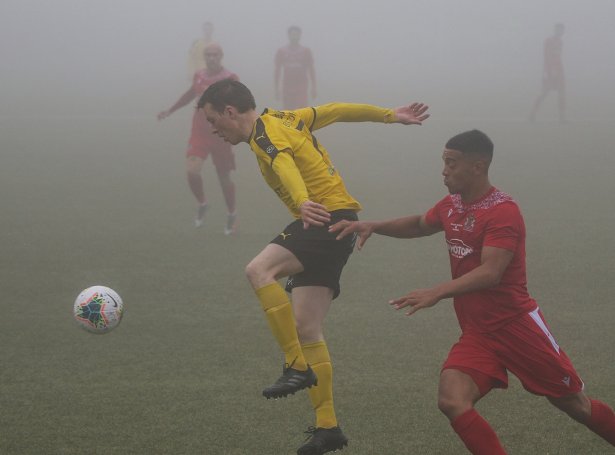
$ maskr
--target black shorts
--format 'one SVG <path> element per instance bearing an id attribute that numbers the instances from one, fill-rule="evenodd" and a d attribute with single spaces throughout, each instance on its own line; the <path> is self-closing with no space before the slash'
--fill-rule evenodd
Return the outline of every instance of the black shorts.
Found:
<path id="1" fill-rule="evenodd" d="M 294 287 L 313 286 L 324 286 L 334 290 L 334 299 L 340 294 L 340 286 L 339 282 L 343 268 L 354 248 L 356 234 L 348 236 L 341 240 L 336 240 L 336 234 L 328 233 L 328 226 L 342 220 L 356 221 L 358 218 L 356 212 L 352 210 L 338 210 L 331 212 L 331 222 L 322 227 L 311 226 L 307 229 L 303 229 L 303 221 L 299 219 L 288 225 L 283 232 L 270 242 L 282 246 L 294 254 L 304 267 L 304 272 L 289 276 L 286 285 L 286 291 L 291 292 Z"/>

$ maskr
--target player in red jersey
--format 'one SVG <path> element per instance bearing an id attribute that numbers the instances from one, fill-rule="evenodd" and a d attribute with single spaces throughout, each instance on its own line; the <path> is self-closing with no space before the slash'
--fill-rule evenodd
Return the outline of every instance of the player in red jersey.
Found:
<path id="1" fill-rule="evenodd" d="M 282 78 L 282 88 L 281 93 L 283 109 L 292 110 L 307 106 L 309 105 L 308 98 L 308 80 L 311 85 L 311 92 L 312 98 L 316 98 L 316 82 L 313 58 L 310 49 L 299 44 L 302 30 L 297 26 L 291 26 L 288 30 L 289 44 L 277 50 L 275 58 L 275 66 L 274 79 L 276 99 L 280 99 L 280 78 Z"/>
<path id="2" fill-rule="evenodd" d="M 230 172 L 235 169 L 235 158 L 230 144 L 214 134 L 203 113 L 195 109 L 193 116 L 191 135 L 186 153 L 186 164 L 188 184 L 199 205 L 195 221 L 196 228 L 202 226 L 208 205 L 204 190 L 202 175 L 203 164 L 207 157 L 211 154 L 223 193 L 228 211 L 227 222 L 223 232 L 227 235 L 234 233 L 236 229 L 235 185 L 230 177 Z M 219 80 L 228 79 L 239 80 L 238 76 L 222 66 L 223 51 L 221 46 L 216 43 L 209 43 L 204 50 L 204 55 L 207 67 L 198 71 L 194 75 L 192 86 L 182 95 L 174 105 L 158 114 L 159 120 L 166 118 L 178 109 L 188 104 L 198 97 L 211 85 Z"/>
<path id="3" fill-rule="evenodd" d="M 360 249 L 372 233 L 401 238 L 417 238 L 444 231 L 450 259 L 452 279 L 429 289 L 417 289 L 389 303 L 396 309 L 408 308 L 407 315 L 434 305 L 443 299 L 453 297 L 455 310 L 462 330 L 461 338 L 452 348 L 440 374 L 438 407 L 450 420 L 452 427 L 473 455 L 499 455 L 505 452 L 495 432 L 474 408 L 475 404 L 493 388 L 507 388 L 507 370 L 518 377 L 526 390 L 545 397 L 555 406 L 615 446 L 615 415 L 610 407 L 600 401 L 589 398 L 583 391 L 584 386 L 569 359 L 553 337 L 536 303 L 529 295 L 526 286 L 525 249 L 525 225 L 518 206 L 512 198 L 491 185 L 488 172 L 493 152 L 493 143 L 485 134 L 475 129 L 455 136 L 448 141 L 444 150 L 444 182 L 450 193 L 425 214 L 378 222 L 352 222 L 344 220 L 330 227 L 330 232 L 337 232 L 340 239 L 352 233 L 358 233 L 357 245 Z"/>
<path id="4" fill-rule="evenodd" d="M 562 49 L 563 45 L 562 38 L 565 28 L 563 24 L 559 23 L 555 25 L 554 34 L 546 39 L 544 45 L 544 59 L 542 88 L 540 93 L 536 99 L 530 114 L 530 121 L 534 121 L 538 110 L 548 93 L 552 90 L 557 91 L 559 121 L 564 124 L 566 120 L 565 109 L 565 80 L 562 59 Z"/>

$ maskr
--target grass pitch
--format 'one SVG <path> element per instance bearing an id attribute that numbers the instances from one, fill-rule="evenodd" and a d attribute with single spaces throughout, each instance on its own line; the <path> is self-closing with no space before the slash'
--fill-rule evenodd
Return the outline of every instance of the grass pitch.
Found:
<path id="1" fill-rule="evenodd" d="M 2 314 L 0 321 L 0 454 L 126 455 L 137 454 L 277 455 L 294 453 L 313 417 L 306 393 L 273 402 L 262 399 L 259 391 L 278 376 L 282 360 L 242 270 L 247 262 L 291 220 L 285 209 L 261 179 L 250 151 L 243 145 L 236 148 L 240 236 L 232 238 L 222 235 L 226 212 L 214 173 L 209 162 L 204 177 L 212 206 L 203 229 L 192 228 L 194 205 L 183 177 L 183 151 L 189 118 L 181 115 L 163 127 L 150 119 L 69 118 L 1 119 L 2 156 L 0 171 Z M 588 394 L 615 406 L 614 324 L 611 231 L 615 223 L 612 134 L 607 124 L 529 124 L 492 121 L 458 122 L 433 118 L 422 128 L 376 125 L 335 125 L 317 135 L 331 153 L 352 194 L 364 204 L 363 220 L 423 212 L 445 194 L 440 175 L 442 146 L 450 136 L 470 127 L 482 128 L 496 143 L 491 182 L 518 199 L 526 219 L 529 289 L 545 313 L 554 334 L 585 380 Z M 448 260 L 441 234 L 426 239 L 405 241 L 376 237 L 351 258 L 343 276 L 342 291 L 327 320 L 327 338 L 333 359 L 337 414 L 351 442 L 344 455 L 423 454 L 455 455 L 466 452 L 436 406 L 438 368 L 460 333 L 449 300 L 408 319 L 388 308 L 386 301 L 417 287 L 429 286 L 449 277 Z M 477 406 L 497 432 L 510 454 L 604 454 L 612 448 L 539 397 L 529 395 L 512 376 L 509 391 L 494 391 Z M 120 327 L 106 336 L 94 336 L 79 329 L 71 319 L 72 302 L 80 290 L 96 283 L 112 287 L 124 298 L 126 313 Z"/>

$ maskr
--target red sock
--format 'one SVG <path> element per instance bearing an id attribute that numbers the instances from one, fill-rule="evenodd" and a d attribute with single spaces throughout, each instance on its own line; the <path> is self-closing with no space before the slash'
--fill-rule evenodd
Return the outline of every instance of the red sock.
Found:
<path id="1" fill-rule="evenodd" d="M 506 455 L 506 454 L 496 434 L 487 422 L 477 413 L 475 409 L 470 409 L 452 421 L 451 426 L 461 439 L 469 450 L 474 455 Z"/>
<path id="2" fill-rule="evenodd" d="M 187 178 L 190 189 L 197 200 L 202 206 L 206 201 L 204 193 L 203 180 L 201 174 L 187 172 Z"/>
<path id="3" fill-rule="evenodd" d="M 588 428 L 600 436 L 612 445 L 615 446 L 615 412 L 607 405 L 600 401 L 590 399 L 591 405 L 591 415 L 590 420 L 585 424 Z"/>

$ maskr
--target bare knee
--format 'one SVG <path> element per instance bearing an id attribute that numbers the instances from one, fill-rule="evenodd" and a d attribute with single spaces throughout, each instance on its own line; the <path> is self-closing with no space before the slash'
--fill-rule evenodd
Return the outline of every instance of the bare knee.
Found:
<path id="1" fill-rule="evenodd" d="M 245 268 L 245 273 L 248 280 L 256 290 L 259 288 L 258 283 L 260 282 L 259 278 L 261 275 L 261 271 L 259 266 L 255 259 L 254 259 L 248 263 Z"/>
<path id="2" fill-rule="evenodd" d="M 330 308 L 332 301 L 334 292 L 331 288 L 323 286 L 307 286 L 303 287 L 295 287 L 292 291 L 292 299 L 298 335 L 302 344 L 306 344 L 315 343 L 323 340 L 323 330 L 324 322 Z"/>
<path id="3" fill-rule="evenodd" d="M 446 369 L 441 372 L 438 394 L 438 409 L 452 421 L 460 415 L 473 408 L 474 404 L 480 399 L 481 395 L 478 387 L 472 378 L 467 374 L 455 369 Z"/>
<path id="4" fill-rule="evenodd" d="M 203 166 L 203 161 L 201 158 L 194 156 L 188 156 L 186 159 L 186 172 L 189 174 L 200 174 L 202 170 Z"/>
<path id="5" fill-rule="evenodd" d="M 553 405 L 567 414 L 573 419 L 584 424 L 591 418 L 591 403 L 588 397 L 582 392 L 575 394 L 557 398 L 547 397 L 547 398 Z"/>
<path id="6" fill-rule="evenodd" d="M 245 268 L 245 273 L 248 280 L 251 284 L 254 289 L 258 289 L 262 287 L 275 281 L 275 276 L 257 257 L 250 261 Z"/>
<path id="7" fill-rule="evenodd" d="M 301 272 L 303 269 L 302 265 L 292 253 L 286 249 L 276 244 L 270 243 L 246 266 L 245 270 L 246 276 L 255 290 L 270 284 L 274 283 L 279 278 L 292 275 Z"/>
<path id="8" fill-rule="evenodd" d="M 463 398 L 444 395 L 438 395 L 438 409 L 452 421 L 453 420 L 460 415 L 473 408 L 473 404 L 472 400 L 464 400 Z"/>
<path id="9" fill-rule="evenodd" d="M 231 179 L 230 172 L 222 171 L 217 170 L 217 173 L 219 181 L 222 187 L 227 187 L 233 184 L 232 180 Z"/>
<path id="10" fill-rule="evenodd" d="M 295 313 L 297 332 L 299 339 L 302 344 L 313 343 L 323 340 L 322 328 L 321 323 L 313 318 L 310 318 L 305 315 L 302 315 Z"/>

